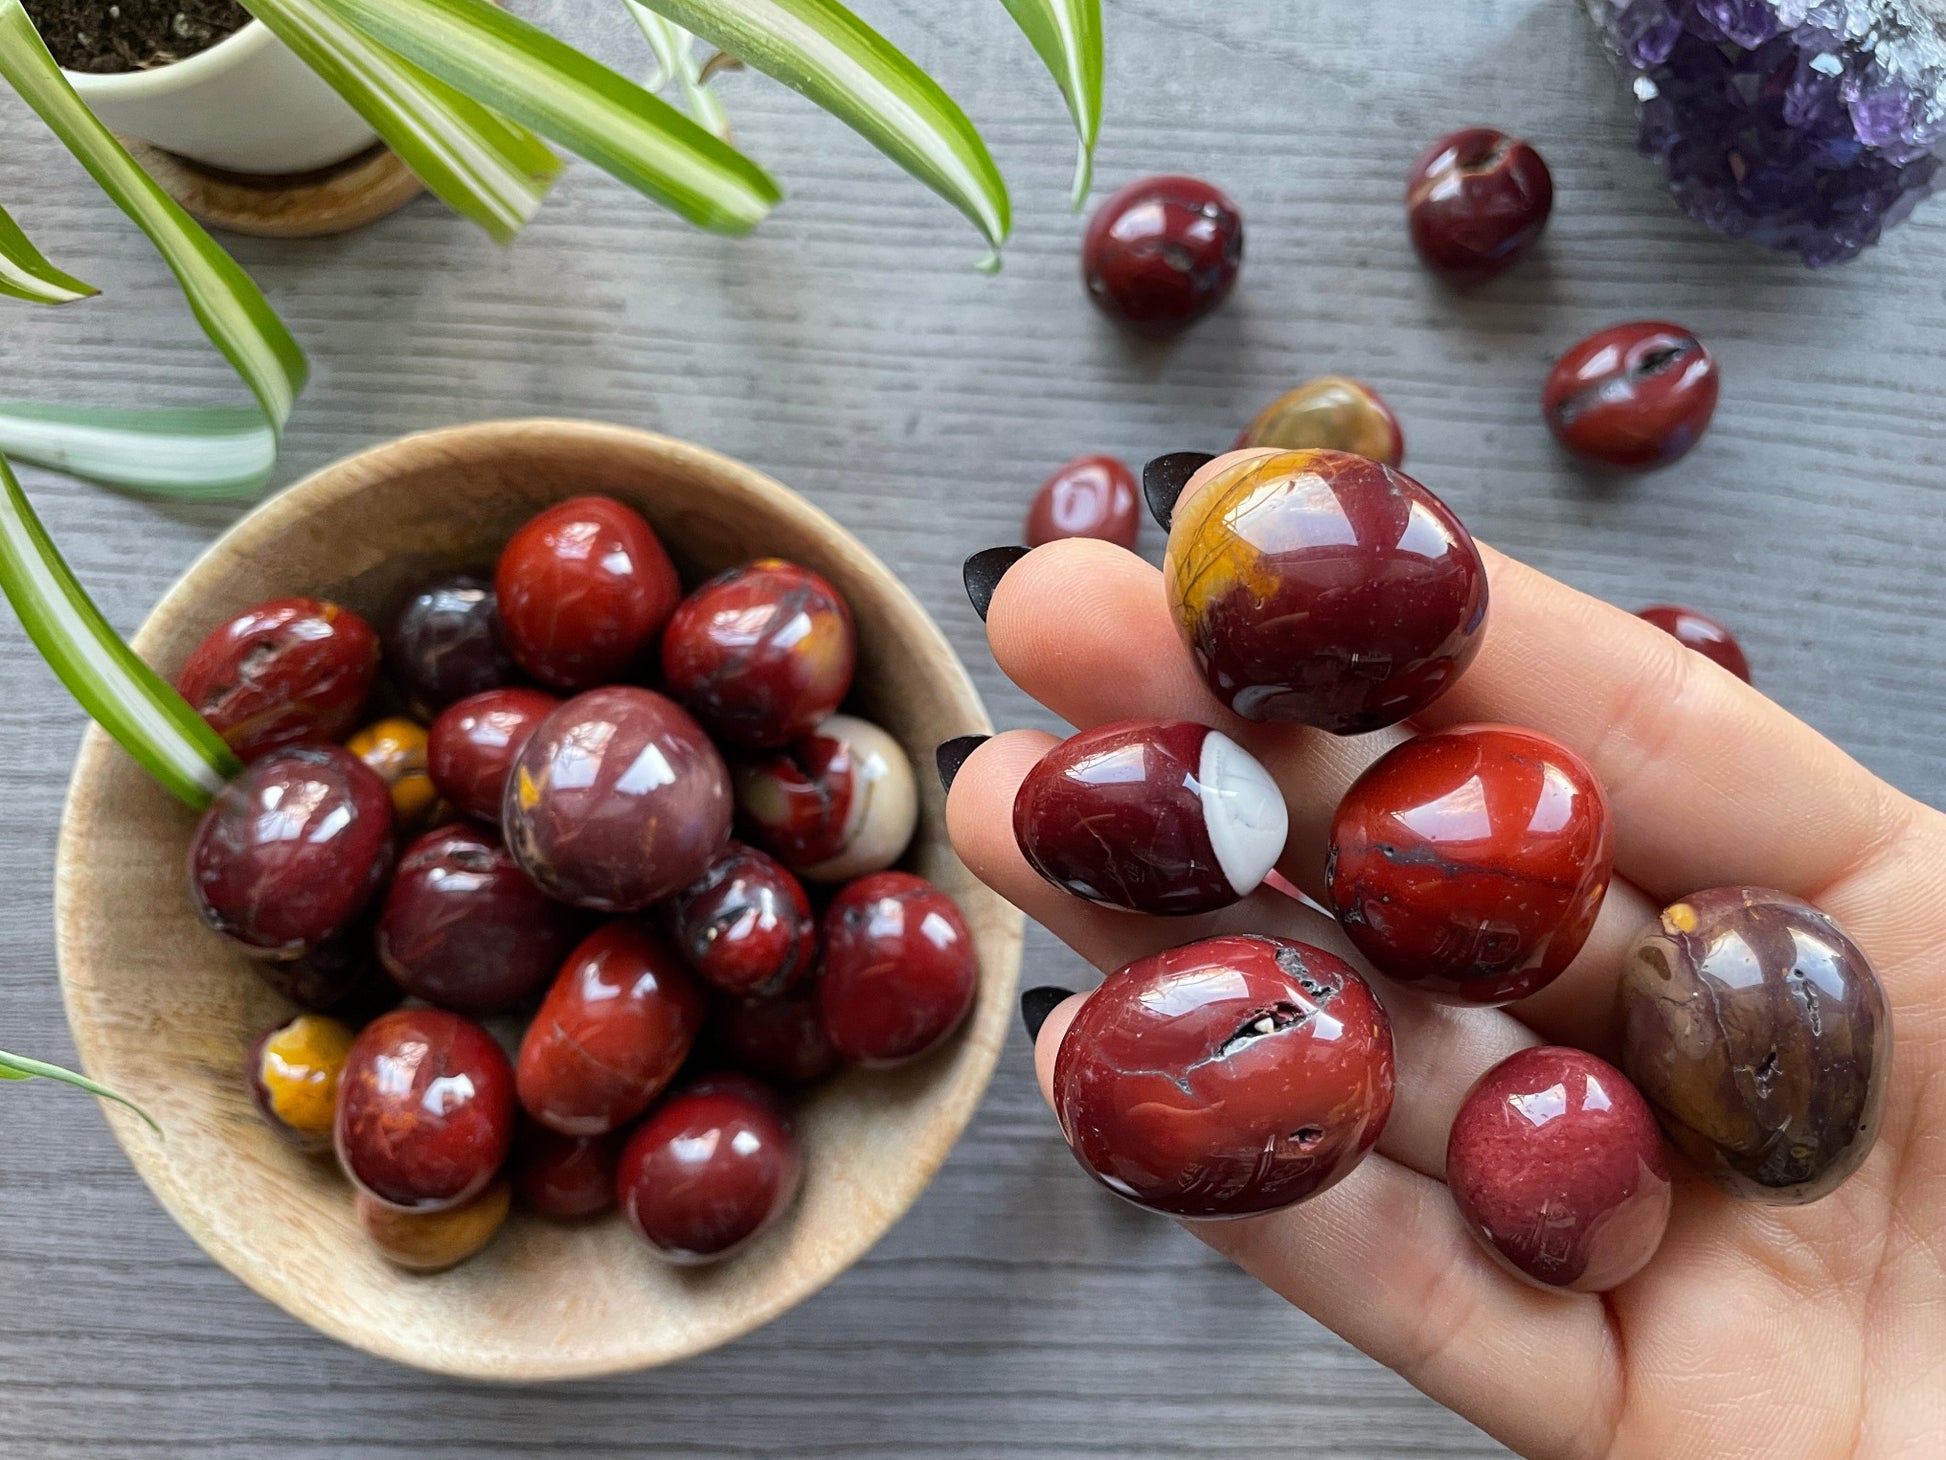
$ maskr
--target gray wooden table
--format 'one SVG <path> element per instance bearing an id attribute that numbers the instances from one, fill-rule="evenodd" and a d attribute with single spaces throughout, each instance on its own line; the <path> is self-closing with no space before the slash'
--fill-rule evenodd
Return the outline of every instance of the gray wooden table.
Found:
<path id="1" fill-rule="evenodd" d="M 556 412 L 651 426 L 743 457 L 819 501 L 899 569 L 954 639 L 1003 724 L 1043 719 L 995 672 L 957 579 L 966 552 L 1014 538 L 1032 485 L 1069 454 L 1218 447 L 1267 398 L 1309 374 L 1345 370 L 1375 382 L 1403 416 L 1412 468 L 1495 544 L 1614 602 L 1689 601 L 1735 624 L 1768 691 L 1912 793 L 1945 802 L 1946 617 L 1946 202 L 1860 263 L 1822 275 L 1714 240 L 1677 215 L 1632 149 L 1628 110 L 1570 0 L 1111 0 L 1103 185 L 1159 169 L 1199 172 L 1232 191 L 1248 217 L 1248 258 L 1239 294 L 1221 315 L 1173 347 L 1133 347 L 1095 316 L 1075 283 L 1078 223 L 1064 208 L 1071 148 L 1057 95 L 992 0 L 871 0 L 858 6 L 937 72 L 980 122 L 1012 184 L 1019 229 L 999 278 L 976 275 L 977 241 L 957 217 L 837 124 L 758 77 L 723 85 L 743 143 L 784 179 L 792 197 L 755 238 L 735 244 L 689 231 L 586 166 L 575 166 L 522 243 L 504 253 L 426 200 L 353 238 L 297 244 L 233 243 L 310 352 L 317 378 L 293 420 L 280 481 L 386 436 L 475 418 Z M 1075 1172 L 1033 1090 L 1024 1038 L 1007 1053 L 976 1122 L 928 1194 L 877 1251 L 826 1292 L 742 1344 L 666 1371 L 544 1390 L 473 1387 L 398 1369 L 318 1337 L 245 1291 L 182 1236 L 131 1173 L 90 1101 L 46 1086 L 0 1092 L 0 1453 L 23 1456 L 339 1454 L 657 1456 L 1464 1456 L 1498 1447 L 1164 1224 L 1112 1203 Z M 235 399 L 236 389 L 138 238 L 10 97 L 0 107 L 0 195 L 56 259 L 108 293 L 65 314 L 6 308 L 0 390 L 47 399 L 154 405 Z M 1553 354 L 1592 327 L 1644 315 L 1679 318 L 1720 351 L 1727 383 L 1713 432 L 1680 468 L 1624 485 L 1590 483 L 1558 458 L 1537 418 L 1537 385 Z M 11 775 L 0 805 L 0 1047 L 71 1060 L 55 979 L 48 897 L 61 792 L 82 720 L 7 616 L 0 616 L 0 721 Z M 1560 200 L 1541 256 L 1480 296 L 1455 301 L 1414 265 L 1400 222 L 1401 177 L 1424 140 L 1476 120 L 1528 134 L 1553 164 Z M 46 521 L 111 620 L 128 629 L 233 513 L 170 509 L 28 471 Z M 514 7 L 637 68 L 643 53 L 614 5 L 557 0 Z M 1038 932 L 1028 943 L 1028 982 L 1079 978 L 1072 958 Z"/>

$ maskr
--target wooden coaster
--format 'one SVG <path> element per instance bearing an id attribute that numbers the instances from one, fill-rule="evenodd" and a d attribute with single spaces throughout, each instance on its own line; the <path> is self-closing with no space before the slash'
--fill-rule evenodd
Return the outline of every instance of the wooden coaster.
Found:
<path id="1" fill-rule="evenodd" d="M 398 209 L 423 192 L 423 184 L 393 152 L 379 144 L 334 167 L 310 173 L 270 176 L 233 173 L 190 161 L 139 140 L 123 137 L 123 144 L 152 178 L 193 216 L 204 223 L 241 234 L 271 238 L 294 238 L 338 234 L 362 227 Z"/>

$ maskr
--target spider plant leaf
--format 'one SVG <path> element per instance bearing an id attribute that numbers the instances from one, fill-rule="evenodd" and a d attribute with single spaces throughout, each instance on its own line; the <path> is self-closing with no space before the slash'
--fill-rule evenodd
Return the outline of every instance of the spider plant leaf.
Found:
<path id="1" fill-rule="evenodd" d="M 276 461 L 277 442 L 260 411 L 247 407 L 128 410 L 32 403 L 0 403 L 0 453 L 146 495 L 185 501 L 242 501 L 254 499 L 269 483 Z"/>
<path id="2" fill-rule="evenodd" d="M 79 1073 L 48 1063 L 0 1051 L 0 1080 L 16 1081 L 43 1078 L 70 1085 L 102 1098 L 119 1103 L 134 1112 L 160 1137 L 164 1132 L 151 1116 L 132 1100 Z"/>
<path id="3" fill-rule="evenodd" d="M 0 295 L 45 304 L 62 304 L 99 294 L 97 289 L 57 268 L 44 257 L 4 209 L 0 209 Z"/>
<path id="4" fill-rule="evenodd" d="M 648 42 L 656 58 L 658 69 L 656 79 L 646 86 L 650 91 L 659 91 L 672 80 L 678 85 L 691 116 L 707 130 L 727 142 L 733 141 L 726 111 L 717 95 L 702 79 L 699 65 L 695 58 L 690 34 L 649 9 L 638 0 L 626 0 L 629 10 Z"/>
<path id="5" fill-rule="evenodd" d="M 147 176 L 72 90 L 18 0 L 0 0 L 0 73 L 41 117 L 108 195 L 145 232 L 177 278 L 186 299 L 206 334 L 228 359 L 258 399 L 274 432 L 280 432 L 309 373 L 302 351 L 249 277 L 194 221 Z"/>
<path id="6" fill-rule="evenodd" d="M 961 210 L 981 230 L 994 252 L 984 267 L 997 267 L 998 251 L 1010 233 L 1011 215 L 1005 184 L 978 131 L 951 97 L 908 57 L 836 0 L 643 0 L 649 7 L 723 51 L 793 88 L 832 113 Z"/>
<path id="7" fill-rule="evenodd" d="M 246 7 L 345 99 L 440 199 L 503 243 L 510 242 L 538 209 L 562 163 L 536 136 L 400 57 L 314 0 L 249 0 Z"/>
<path id="8" fill-rule="evenodd" d="M 1002 0 L 1056 81 L 1066 99 L 1077 132 L 1079 149 L 1072 201 L 1077 212 L 1085 201 L 1091 184 L 1093 154 L 1101 123 L 1103 72 L 1103 40 L 1100 0 Z"/>
<path id="9" fill-rule="evenodd" d="M 5 460 L 0 458 L 0 584 L 38 650 L 82 707 L 167 789 L 194 809 L 201 809 L 242 764 L 188 702 L 134 653 L 101 615 L 59 555 Z"/>
<path id="10" fill-rule="evenodd" d="M 442 81 L 580 155 L 699 226 L 729 234 L 747 233 L 782 197 L 777 185 L 758 165 L 665 102 L 545 32 L 483 0 L 313 0 Z"/>

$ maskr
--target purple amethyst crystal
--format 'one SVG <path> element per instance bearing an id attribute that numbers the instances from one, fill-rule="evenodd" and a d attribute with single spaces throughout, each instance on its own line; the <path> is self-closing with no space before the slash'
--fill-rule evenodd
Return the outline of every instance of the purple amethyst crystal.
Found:
<path id="1" fill-rule="evenodd" d="M 1664 164 L 1673 196 L 1692 217 L 1727 235 L 1797 252 L 1812 268 L 1854 257 L 1907 215 L 1936 184 L 1946 146 L 1946 0 L 1585 0 L 1613 51 L 1634 78 L 1640 150 Z"/>

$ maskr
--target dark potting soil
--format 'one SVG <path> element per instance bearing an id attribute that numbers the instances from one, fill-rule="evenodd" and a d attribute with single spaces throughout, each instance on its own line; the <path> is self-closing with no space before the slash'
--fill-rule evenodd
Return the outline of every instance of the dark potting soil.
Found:
<path id="1" fill-rule="evenodd" d="M 252 17 L 234 0 L 24 0 L 25 8 L 60 66 L 71 71 L 102 74 L 148 69 L 178 61 L 213 46 L 246 25 Z"/>

